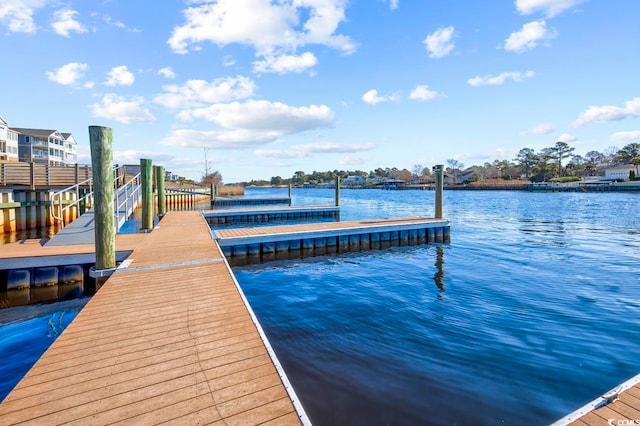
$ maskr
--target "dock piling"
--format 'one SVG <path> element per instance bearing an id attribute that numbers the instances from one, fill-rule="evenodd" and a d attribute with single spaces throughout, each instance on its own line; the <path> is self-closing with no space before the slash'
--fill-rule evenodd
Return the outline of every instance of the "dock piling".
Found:
<path id="1" fill-rule="evenodd" d="M 442 218 L 442 205 L 444 178 L 444 165 L 437 165 L 433 167 L 433 169 L 435 176 L 435 218 L 439 219 Z"/>
<path id="2" fill-rule="evenodd" d="M 338 207 L 340 206 L 340 177 L 338 176 L 336 177 L 335 188 L 335 206 Z"/>
<path id="3" fill-rule="evenodd" d="M 99 126 L 89 126 L 90 146 L 91 153 L 94 199 L 95 225 L 94 229 L 96 262 L 95 269 L 99 271 L 116 268 L 115 252 L 114 200 L 114 178 L 112 165 L 113 159 L 112 145 L 113 135 L 111 128 Z M 96 278 L 96 288 L 97 290 L 106 278 Z"/>
<path id="4" fill-rule="evenodd" d="M 154 201 L 153 196 L 152 173 L 152 160 L 148 159 L 141 159 L 140 162 L 141 178 L 142 200 L 142 217 L 141 230 L 149 232 L 153 227 Z"/>
<path id="5" fill-rule="evenodd" d="M 160 217 L 164 216 L 166 213 L 166 197 L 164 185 L 164 177 L 165 173 L 164 170 L 164 166 L 154 166 L 155 170 L 156 184 L 158 195 L 158 213 Z"/>

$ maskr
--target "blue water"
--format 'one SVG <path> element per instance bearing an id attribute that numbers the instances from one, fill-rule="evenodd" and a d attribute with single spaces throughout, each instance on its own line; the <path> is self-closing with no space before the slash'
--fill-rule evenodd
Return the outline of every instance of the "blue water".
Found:
<path id="1" fill-rule="evenodd" d="M 444 198 L 444 214 L 451 222 L 451 244 L 393 248 L 385 250 L 233 268 L 237 278 L 261 322 L 313 424 L 385 425 L 446 424 L 547 424 L 569 413 L 640 371 L 640 236 L 639 193 L 551 193 L 447 191 Z M 342 220 L 423 215 L 433 216 L 433 191 L 416 191 L 342 190 Z M 295 190 L 293 205 L 330 204 L 334 193 L 329 190 Z"/>
<path id="2" fill-rule="evenodd" d="M 0 400 L 1 402 L 26 373 L 62 332 L 81 310 L 88 298 L 84 298 L 71 301 L 8 308 L 0 310 L 0 373 Z"/>

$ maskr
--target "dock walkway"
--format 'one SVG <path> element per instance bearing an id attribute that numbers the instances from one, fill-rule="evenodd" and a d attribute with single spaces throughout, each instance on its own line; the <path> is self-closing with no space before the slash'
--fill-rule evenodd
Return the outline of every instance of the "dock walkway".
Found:
<path id="1" fill-rule="evenodd" d="M 118 269 L 0 405 L 0 424 L 107 424 L 121 422 L 133 424 L 153 424 L 167 422 L 186 424 L 306 424 L 308 420 L 252 311 L 237 284 L 219 248 L 211 238 L 207 224 L 200 211 L 169 212 L 152 233 L 136 235 L 139 239 L 127 261 L 127 267 Z"/>

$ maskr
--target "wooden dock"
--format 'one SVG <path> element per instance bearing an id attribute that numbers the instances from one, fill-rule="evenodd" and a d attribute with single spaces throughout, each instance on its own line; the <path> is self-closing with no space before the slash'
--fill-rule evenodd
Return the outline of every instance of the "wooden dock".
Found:
<path id="1" fill-rule="evenodd" d="M 169 212 L 152 233 L 131 236 L 132 252 L 127 260 L 87 304 L 74 320 L 0 405 L 0 424 L 100 424 L 117 423 L 140 424 L 172 423 L 183 424 L 308 424 L 309 420 L 253 313 L 222 255 L 221 250 L 211 238 L 209 228 L 201 212 Z M 34 248 L 30 250 L 62 251 L 64 247 Z"/>
<path id="2" fill-rule="evenodd" d="M 206 210 L 202 212 L 209 225 L 225 225 L 242 223 L 249 227 L 251 223 L 311 219 L 311 220 L 324 219 L 334 219 L 338 220 L 340 216 L 340 207 L 334 206 L 307 206 L 293 207 L 290 206 L 286 207 L 275 207 L 233 208 L 218 210 Z"/>
<path id="3" fill-rule="evenodd" d="M 570 414 L 552 424 L 552 426 L 562 426 L 566 425 L 579 426 L 606 426 L 610 425 L 623 426 L 640 425 L 640 373 L 605 394 Z"/>

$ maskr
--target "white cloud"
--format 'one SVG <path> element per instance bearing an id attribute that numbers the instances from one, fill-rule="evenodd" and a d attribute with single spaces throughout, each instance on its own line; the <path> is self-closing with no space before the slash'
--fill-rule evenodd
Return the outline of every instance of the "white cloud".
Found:
<path id="1" fill-rule="evenodd" d="M 452 40 L 454 33 L 454 26 L 450 26 L 445 28 L 439 28 L 433 33 L 427 36 L 423 42 L 425 45 L 429 53 L 429 57 L 434 58 L 440 58 L 446 56 L 453 50 L 454 46 Z"/>
<path id="2" fill-rule="evenodd" d="M 398 8 L 399 6 L 399 0 L 389 0 L 389 6 L 391 10 L 394 10 Z"/>
<path id="3" fill-rule="evenodd" d="M 255 153 L 258 156 L 270 158 L 302 158 L 307 157 L 313 154 L 323 154 L 350 153 L 368 151 L 375 148 L 375 144 L 370 143 L 364 144 L 342 144 L 330 142 L 323 142 L 319 143 L 312 143 L 293 146 L 280 150 L 256 150 Z"/>
<path id="4" fill-rule="evenodd" d="M 174 79 L 176 76 L 175 72 L 173 71 L 171 67 L 166 67 L 159 69 L 157 73 L 162 76 L 169 79 Z"/>
<path id="5" fill-rule="evenodd" d="M 557 139 L 557 141 L 568 143 L 574 142 L 578 139 L 574 136 L 567 133 L 562 133 Z"/>
<path id="6" fill-rule="evenodd" d="M 310 52 L 306 52 L 301 55 L 287 55 L 273 56 L 269 55 L 265 56 L 263 60 L 254 62 L 254 71 L 260 73 L 268 73 L 272 72 L 282 74 L 290 72 L 302 72 L 316 65 L 317 59 L 313 53 Z"/>
<path id="7" fill-rule="evenodd" d="M 428 85 L 420 85 L 415 87 L 411 93 L 410 92 L 409 98 L 415 100 L 420 100 L 425 101 L 434 99 L 438 96 L 438 92 L 429 89 Z"/>
<path id="8" fill-rule="evenodd" d="M 515 4 L 518 11 L 522 15 L 528 15 L 539 11 L 544 13 L 549 18 L 557 15 L 581 3 L 586 0 L 516 0 Z"/>
<path id="9" fill-rule="evenodd" d="M 551 123 L 542 123 L 540 124 L 535 126 L 522 134 L 531 135 L 545 135 L 550 133 L 554 131 L 555 130 L 555 126 Z"/>
<path id="10" fill-rule="evenodd" d="M 123 65 L 112 68 L 113 69 L 107 73 L 107 79 L 104 83 L 108 86 L 129 86 L 133 84 L 135 80 L 134 74 L 129 71 L 126 65 Z"/>
<path id="11" fill-rule="evenodd" d="M 295 53 L 297 49 L 303 46 L 313 44 L 328 46 L 347 54 L 353 53 L 356 49 L 356 44 L 347 36 L 336 34 L 338 25 L 345 20 L 346 0 L 291 0 L 274 2 L 262 0 L 219 0 L 215 2 L 208 0 L 190 0 L 191 6 L 183 11 L 185 25 L 174 27 L 171 37 L 166 41 L 175 53 L 187 53 L 190 48 L 195 51 L 201 42 L 210 42 L 220 46 L 236 43 L 248 45 L 254 48 L 258 57 L 278 56 Z"/>
<path id="12" fill-rule="evenodd" d="M 640 97 L 636 97 L 624 103 L 624 107 L 609 106 L 591 106 L 585 111 L 579 114 L 578 118 L 572 123 L 572 127 L 580 127 L 592 122 L 608 122 L 621 120 L 630 117 L 636 117 L 640 116 Z"/>
<path id="13" fill-rule="evenodd" d="M 79 82 L 84 76 L 84 72 L 89 68 L 87 64 L 83 63 L 72 62 L 62 66 L 52 72 L 46 72 L 47 77 L 52 81 L 62 85 L 73 85 Z"/>
<path id="14" fill-rule="evenodd" d="M 255 85 L 254 81 L 245 77 L 240 76 L 216 79 L 210 82 L 203 80 L 188 80 L 182 86 L 172 85 L 164 86 L 165 93 L 155 97 L 154 102 L 169 108 L 194 107 L 203 106 L 210 103 L 216 103 L 233 101 L 253 96 L 255 89 Z"/>
<path id="15" fill-rule="evenodd" d="M 116 28 L 126 29 L 126 25 L 123 22 L 119 21 L 114 21 L 109 15 L 105 15 L 103 18 L 106 23 L 113 26 L 118 27 Z"/>
<path id="16" fill-rule="evenodd" d="M 514 32 L 505 40 L 504 49 L 508 51 L 522 52 L 536 47 L 539 41 L 544 40 L 548 40 L 556 37 L 556 33 L 555 30 L 548 30 L 546 27 L 546 22 L 543 20 L 538 20 L 527 23 L 523 25 L 520 31 Z"/>
<path id="17" fill-rule="evenodd" d="M 46 5 L 46 0 L 3 0 L 0 4 L 0 22 L 6 25 L 11 32 L 34 33 L 37 31 L 37 26 L 33 18 L 33 16 L 37 9 L 41 8 Z"/>
<path id="18" fill-rule="evenodd" d="M 143 107 L 144 101 L 144 97 L 134 97 L 129 100 L 123 97 L 112 94 L 105 94 L 102 98 L 100 103 L 91 105 L 92 113 L 94 117 L 114 120 L 126 124 L 133 122 L 152 122 L 156 120 L 149 110 Z"/>
<path id="19" fill-rule="evenodd" d="M 261 132 L 239 129 L 241 130 L 204 131 L 189 129 L 179 129 L 174 131 L 160 142 L 161 145 L 176 147 L 208 148 L 217 149 L 232 149 L 251 148 L 273 142 L 278 137 L 278 133 Z"/>
<path id="20" fill-rule="evenodd" d="M 531 78 L 536 74 L 532 71 L 528 71 L 524 73 L 518 72 L 504 72 L 496 76 L 492 76 L 488 75 L 482 77 L 478 76 L 468 79 L 468 84 L 474 87 L 488 85 L 501 85 L 505 83 L 508 78 L 516 82 L 520 82 L 524 78 Z"/>
<path id="21" fill-rule="evenodd" d="M 618 141 L 630 143 L 633 142 L 640 142 L 640 129 L 635 131 L 624 131 L 616 132 L 611 135 L 611 139 Z"/>
<path id="22" fill-rule="evenodd" d="M 222 62 L 225 67 L 229 67 L 235 65 L 236 62 L 234 58 L 230 55 L 225 55 L 223 58 Z"/>
<path id="23" fill-rule="evenodd" d="M 395 101 L 399 100 L 399 95 L 395 94 L 388 96 L 379 96 L 377 89 L 371 89 L 362 96 L 362 100 L 370 105 L 374 105 L 378 103 L 390 101 Z"/>
<path id="24" fill-rule="evenodd" d="M 215 104 L 208 107 L 182 111 L 177 117 L 184 119 L 200 118 L 214 122 L 227 129 L 241 129 L 267 133 L 271 135 L 278 136 L 297 133 L 316 128 L 329 126 L 333 123 L 334 115 L 330 108 L 324 105 L 312 105 L 305 107 L 294 107 L 278 102 L 251 100 L 243 103 L 237 102 L 226 104 Z"/>
<path id="25" fill-rule="evenodd" d="M 77 11 L 69 9 L 62 9 L 54 12 L 51 24 L 52 27 L 57 34 L 66 37 L 70 37 L 70 32 L 86 33 L 87 29 L 79 22 L 75 20 L 75 16 L 79 14 Z"/>

